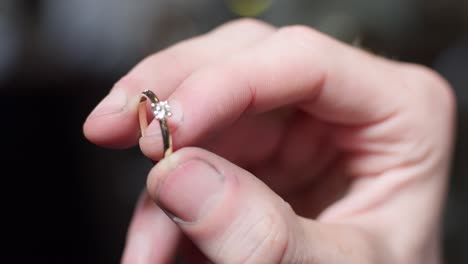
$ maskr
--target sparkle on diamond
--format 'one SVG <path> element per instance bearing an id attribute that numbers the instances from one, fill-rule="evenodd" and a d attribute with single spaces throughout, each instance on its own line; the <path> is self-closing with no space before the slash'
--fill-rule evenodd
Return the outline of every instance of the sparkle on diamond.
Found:
<path id="1" fill-rule="evenodd" d="M 161 101 L 157 103 L 156 103 L 153 108 L 153 112 L 157 120 L 162 120 L 166 119 L 171 116 L 172 116 L 172 112 L 171 111 L 170 106 L 167 101 Z"/>

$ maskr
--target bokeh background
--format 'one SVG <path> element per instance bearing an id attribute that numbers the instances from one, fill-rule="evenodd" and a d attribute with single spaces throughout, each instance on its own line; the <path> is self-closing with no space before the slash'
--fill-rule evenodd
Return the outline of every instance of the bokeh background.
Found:
<path id="1" fill-rule="evenodd" d="M 0 101 L 2 166 L 1 170 L 4 224 L 2 229 L 3 239 L 8 245 L 5 256 L 14 256 L 14 263 L 115 263 L 119 261 L 124 242 L 126 229 L 137 197 L 143 187 L 150 164 L 136 148 L 125 150 L 105 150 L 88 143 L 82 135 L 81 126 L 87 114 L 121 76 L 142 58 L 180 40 L 203 33 L 224 22 L 244 16 L 253 16 L 279 26 L 291 24 L 306 24 L 350 43 L 359 43 L 362 47 L 391 58 L 425 64 L 437 70 L 451 82 L 458 98 L 458 136 L 449 197 L 444 218 L 444 252 L 447 263 L 468 263 L 468 163 L 466 159 L 468 152 L 468 0 L 224 0 L 0 0 Z"/>

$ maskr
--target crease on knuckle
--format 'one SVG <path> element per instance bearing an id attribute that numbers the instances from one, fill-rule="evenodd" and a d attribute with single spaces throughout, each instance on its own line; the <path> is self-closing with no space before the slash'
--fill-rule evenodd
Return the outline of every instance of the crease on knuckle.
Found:
<path id="1" fill-rule="evenodd" d="M 436 165 L 441 161 L 445 160 L 443 157 L 449 149 L 456 111 L 455 95 L 452 88 L 443 77 L 433 70 L 422 65 L 410 64 L 404 64 L 402 68 L 403 72 L 404 91 L 409 98 L 406 104 L 406 109 L 409 114 L 406 120 L 409 126 L 413 127 L 412 133 L 408 133 L 413 143 L 407 146 L 412 150 L 413 155 L 419 153 L 418 158 L 414 161 L 419 162 L 423 160 L 430 161 L 429 164 Z M 431 122 L 427 122 L 427 118 L 431 118 Z M 439 131 L 435 134 L 433 131 Z"/>
<path id="2" fill-rule="evenodd" d="M 281 218 L 272 214 L 265 214 L 249 227 L 245 235 L 246 243 L 250 248 L 245 256 L 240 262 L 243 263 L 258 263 L 258 261 L 263 261 L 267 260 L 273 263 L 281 263 L 283 259 L 288 246 L 287 231 L 287 226 Z"/>

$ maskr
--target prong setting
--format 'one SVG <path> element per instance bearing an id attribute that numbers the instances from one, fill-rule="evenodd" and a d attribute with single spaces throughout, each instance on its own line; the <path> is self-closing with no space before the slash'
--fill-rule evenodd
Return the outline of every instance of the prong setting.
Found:
<path id="1" fill-rule="evenodd" d="M 156 103 L 151 105 L 153 110 L 153 113 L 156 119 L 161 121 L 164 120 L 165 120 L 172 116 L 171 108 L 168 102 L 166 101 L 160 101 Z"/>

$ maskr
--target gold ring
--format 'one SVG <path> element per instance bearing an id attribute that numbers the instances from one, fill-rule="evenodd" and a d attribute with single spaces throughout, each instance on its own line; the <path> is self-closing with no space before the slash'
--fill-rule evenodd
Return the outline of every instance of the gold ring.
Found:
<path id="1" fill-rule="evenodd" d="M 139 120 L 141 134 L 143 137 L 148 126 L 146 103 L 147 99 L 151 102 L 151 109 L 154 115 L 154 118 L 159 121 L 162 135 L 163 145 L 163 157 L 166 157 L 172 153 L 172 139 L 167 123 L 167 119 L 172 116 L 171 109 L 167 101 L 160 101 L 158 97 L 150 90 L 143 90 L 138 110 Z"/>

